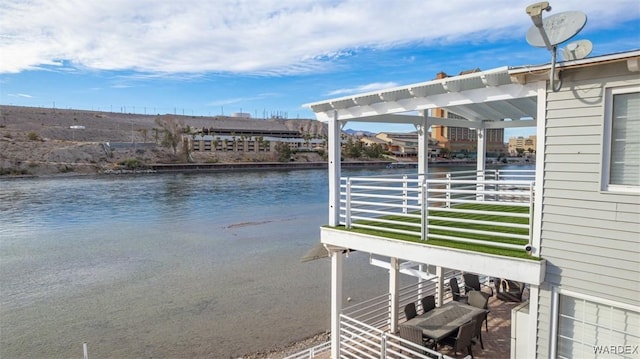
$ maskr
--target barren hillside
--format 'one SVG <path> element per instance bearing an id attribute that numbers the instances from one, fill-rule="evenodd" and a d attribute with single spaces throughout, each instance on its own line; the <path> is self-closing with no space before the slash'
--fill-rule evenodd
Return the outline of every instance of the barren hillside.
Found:
<path id="1" fill-rule="evenodd" d="M 95 173 L 120 167 L 123 162 L 134 160 L 144 164 L 178 162 L 185 161 L 185 155 L 174 155 L 172 149 L 160 145 L 158 118 L 172 118 L 181 125 L 193 128 L 209 127 L 270 129 L 274 130 L 287 129 L 320 136 L 327 135 L 326 125 L 313 120 L 291 120 L 277 119 L 263 120 L 226 117 L 206 117 L 190 116 L 126 114 L 120 113 L 76 110 L 9 106 L 0 106 L 0 175 L 50 175 L 64 173 Z M 103 144 L 107 142 L 136 144 L 106 151 Z M 246 158 L 231 155 L 226 157 L 220 156 L 214 160 L 224 162 L 241 161 Z M 263 155 L 262 158 L 251 158 L 252 161 L 274 160 Z"/>

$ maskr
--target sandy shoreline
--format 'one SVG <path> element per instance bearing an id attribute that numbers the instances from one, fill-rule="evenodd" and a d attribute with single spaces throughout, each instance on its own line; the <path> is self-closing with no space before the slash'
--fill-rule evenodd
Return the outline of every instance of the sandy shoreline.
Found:
<path id="1" fill-rule="evenodd" d="M 281 359 L 300 352 L 329 341 L 330 339 L 330 332 L 320 332 L 320 333 L 304 339 L 289 344 L 280 348 L 264 351 L 246 354 L 240 357 L 244 359 Z"/>

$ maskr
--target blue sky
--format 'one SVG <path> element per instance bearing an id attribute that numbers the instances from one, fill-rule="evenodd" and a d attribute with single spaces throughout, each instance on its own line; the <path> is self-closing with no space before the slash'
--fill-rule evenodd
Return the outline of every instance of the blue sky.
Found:
<path id="1" fill-rule="evenodd" d="M 263 1 L 233 0 L 136 0 L 97 0 L 80 2 L 71 0 L 3 0 L 0 4 L 0 103 L 25 106 L 50 107 L 153 114 L 218 115 L 244 111 L 255 117 L 279 115 L 289 118 L 315 118 L 303 104 L 346 95 L 431 80 L 441 71 L 451 75 L 473 68 L 485 70 L 499 67 L 549 63 L 551 54 L 545 49 L 532 47 L 525 41 L 525 33 L 532 23 L 524 9 L 534 1 L 498 0 L 480 3 L 466 0 L 432 1 L 333 0 L 319 1 L 295 0 Z M 640 3 L 636 0 L 556 0 L 544 17 L 567 11 L 583 11 L 589 18 L 584 29 L 570 41 L 589 39 L 593 44 L 593 56 L 640 48 Z M 356 129 L 373 131 L 409 131 L 413 128 L 362 124 L 355 123 Z M 510 131 L 507 136 L 531 134 L 532 129 Z"/>

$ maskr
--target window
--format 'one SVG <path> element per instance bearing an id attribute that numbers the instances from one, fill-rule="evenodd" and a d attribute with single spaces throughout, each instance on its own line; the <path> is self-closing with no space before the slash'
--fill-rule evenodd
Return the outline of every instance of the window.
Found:
<path id="1" fill-rule="evenodd" d="M 612 191 L 640 192 L 640 87 L 626 87 L 622 88 L 608 89 L 606 94 L 605 107 L 604 156 L 603 181 L 603 190 Z"/>
<path id="2" fill-rule="evenodd" d="M 575 296 L 560 294 L 558 299 L 556 347 L 555 358 L 597 358 L 602 357 L 637 358 L 639 350 L 637 345 L 640 341 L 640 313 L 629 308 L 621 308 L 621 304 L 596 302 L 597 299 L 586 299 Z"/>

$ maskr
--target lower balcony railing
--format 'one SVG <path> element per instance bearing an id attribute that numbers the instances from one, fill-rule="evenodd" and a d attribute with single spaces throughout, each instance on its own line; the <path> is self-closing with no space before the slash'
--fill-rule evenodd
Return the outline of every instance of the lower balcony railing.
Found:
<path id="1" fill-rule="evenodd" d="M 391 324 L 391 296 L 387 293 L 344 308 L 340 316 L 340 358 L 432 358 L 449 359 L 450 357 L 441 353 L 409 342 L 390 332 Z M 436 284 L 439 279 L 436 275 L 399 289 L 396 317 L 401 322 L 406 321 L 404 306 L 411 302 L 416 303 L 418 311 L 424 311 L 420 306 L 420 298 L 430 295 L 439 296 Z M 331 342 L 327 342 L 320 345 L 290 356 L 284 359 L 293 359 L 312 358 L 329 350 Z M 450 278 L 455 277 L 464 289 L 464 280 L 460 271 L 450 270 L 443 273 L 443 282 L 448 283 Z M 449 288 L 445 285 L 442 295 L 445 302 L 452 300 Z M 489 277 L 480 276 L 481 282 L 488 283 Z"/>
<path id="2" fill-rule="evenodd" d="M 429 241 L 433 244 L 451 242 L 471 244 L 525 251 L 532 241 L 534 190 L 533 174 L 529 171 L 516 172 L 508 179 L 502 174 L 471 171 L 441 174 L 430 178 L 419 175 L 395 177 L 347 177 L 341 179 L 341 224 L 348 229 L 373 232 L 379 235 L 397 236 Z"/>
<path id="3" fill-rule="evenodd" d="M 450 357 L 439 352 L 409 342 L 390 332 L 390 298 L 388 294 L 365 301 L 344 309 L 340 317 L 340 358 L 440 358 L 445 359 Z M 406 320 L 403 309 L 406 304 L 411 302 L 415 303 L 420 311 L 420 298 L 429 295 L 438 295 L 436 288 L 437 276 L 402 288 L 399 292 L 399 297 L 397 317 L 402 321 Z M 458 281 L 462 280 L 461 273 L 457 271 L 449 271 L 444 276 L 444 281 L 448 282 L 449 278 L 458 277 Z M 451 296 L 448 291 L 443 297 L 450 300 Z"/>

